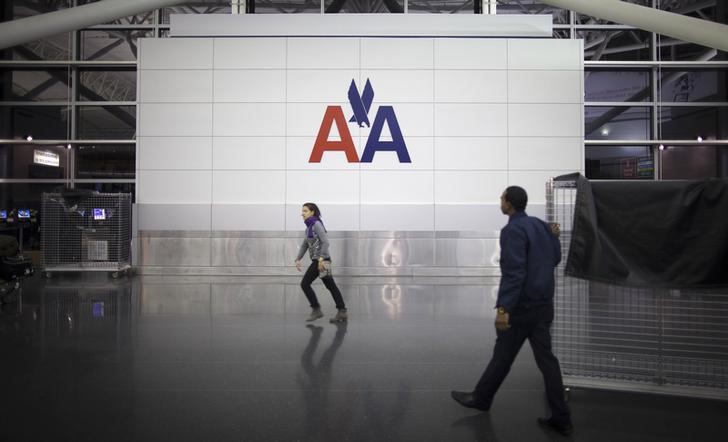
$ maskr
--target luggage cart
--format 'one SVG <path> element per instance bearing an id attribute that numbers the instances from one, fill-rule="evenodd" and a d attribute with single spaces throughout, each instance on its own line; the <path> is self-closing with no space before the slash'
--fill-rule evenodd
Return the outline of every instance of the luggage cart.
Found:
<path id="1" fill-rule="evenodd" d="M 91 271 L 108 272 L 115 278 L 131 269 L 131 193 L 103 193 L 83 191 L 69 191 L 61 193 L 43 193 L 41 201 L 41 265 L 46 276 L 50 277 L 55 272 Z"/>
<path id="2" fill-rule="evenodd" d="M 575 181 L 550 181 L 546 183 L 546 221 L 561 223 L 562 262 L 557 269 L 555 305 L 556 313 L 552 329 L 554 351 L 560 361 L 565 386 L 657 393 L 728 400 L 728 394 L 728 308 L 728 294 L 725 289 L 680 289 L 632 288 L 574 278 L 564 274 L 571 236 L 577 190 Z"/>

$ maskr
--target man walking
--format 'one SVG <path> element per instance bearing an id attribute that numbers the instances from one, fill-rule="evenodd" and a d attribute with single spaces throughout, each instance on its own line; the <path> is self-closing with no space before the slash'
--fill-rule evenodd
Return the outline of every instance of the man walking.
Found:
<path id="1" fill-rule="evenodd" d="M 564 398 L 563 383 L 559 363 L 552 351 L 550 329 L 554 316 L 553 300 L 555 288 L 554 269 L 561 259 L 558 224 L 551 228 L 545 221 L 526 215 L 527 195 L 523 188 L 511 185 L 501 194 L 501 211 L 509 217 L 508 224 L 501 230 L 500 239 L 501 254 L 500 258 L 501 278 L 496 307 L 497 313 L 495 324 L 497 337 L 491 360 L 473 392 L 451 391 L 452 398 L 465 407 L 488 411 L 496 393 L 526 339 L 530 343 L 538 366 L 543 376 L 551 417 L 537 419 L 540 425 L 565 435 L 570 435 L 573 429 L 569 410 Z"/>

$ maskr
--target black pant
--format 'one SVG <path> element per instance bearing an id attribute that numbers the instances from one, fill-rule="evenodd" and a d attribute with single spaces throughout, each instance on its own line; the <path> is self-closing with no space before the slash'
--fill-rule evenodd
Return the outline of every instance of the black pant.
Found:
<path id="1" fill-rule="evenodd" d="M 553 321 L 554 313 L 553 304 L 527 308 L 515 308 L 509 319 L 511 327 L 507 330 L 503 331 L 498 330 L 496 342 L 491 360 L 475 388 L 474 395 L 478 402 L 489 407 L 498 389 L 508 373 L 525 340 L 529 340 L 537 364 L 543 376 L 548 403 L 554 420 L 560 424 L 571 424 L 570 413 L 564 398 L 563 381 L 558 360 L 552 352 L 550 328 Z"/>
<path id="2" fill-rule="evenodd" d="M 312 308 L 320 308 L 320 304 L 314 291 L 311 286 L 312 282 L 319 276 L 318 261 L 314 260 L 308 268 L 300 284 Z M 346 308 L 341 293 L 336 284 L 332 276 L 322 278 L 322 281 L 325 286 L 331 293 L 336 305 L 336 308 L 340 310 Z"/>

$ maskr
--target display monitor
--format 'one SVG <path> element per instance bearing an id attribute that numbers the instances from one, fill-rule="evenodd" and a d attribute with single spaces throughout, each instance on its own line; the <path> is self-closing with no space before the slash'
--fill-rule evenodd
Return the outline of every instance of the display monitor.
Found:
<path id="1" fill-rule="evenodd" d="M 7 210 L 0 210 L 0 219 L 7 219 Z"/>
<path id="2" fill-rule="evenodd" d="M 30 218 L 30 210 L 28 209 L 18 209 L 17 211 L 17 215 L 19 219 L 21 218 L 25 219 Z"/>
<path id="3" fill-rule="evenodd" d="M 105 209 L 101 208 L 94 208 L 93 211 L 93 219 L 96 220 L 105 220 L 106 216 Z"/>

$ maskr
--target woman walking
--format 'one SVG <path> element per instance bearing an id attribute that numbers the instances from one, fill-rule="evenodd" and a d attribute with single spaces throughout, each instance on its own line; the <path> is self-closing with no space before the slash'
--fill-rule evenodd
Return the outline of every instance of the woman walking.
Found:
<path id="1" fill-rule="evenodd" d="M 305 203 L 302 207 L 302 215 L 306 228 L 306 233 L 295 262 L 296 270 L 301 271 L 301 261 L 307 249 L 312 262 L 306 271 L 301 282 L 301 286 L 310 304 L 312 311 L 306 321 L 311 322 L 323 316 L 319 302 L 311 284 L 317 277 L 321 277 L 323 283 L 330 292 L 335 302 L 338 312 L 330 321 L 331 323 L 344 322 L 348 320 L 347 311 L 340 291 L 334 281 L 331 271 L 331 259 L 329 253 L 329 243 L 326 230 L 321 220 L 321 213 L 317 205 L 313 203 Z"/>

